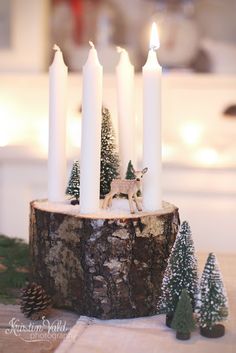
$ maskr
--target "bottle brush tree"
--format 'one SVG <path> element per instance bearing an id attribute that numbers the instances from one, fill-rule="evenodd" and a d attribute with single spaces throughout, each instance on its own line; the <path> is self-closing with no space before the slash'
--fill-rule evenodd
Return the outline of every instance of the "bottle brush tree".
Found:
<path id="1" fill-rule="evenodd" d="M 131 179 L 135 179 L 135 177 L 134 168 L 131 160 L 130 160 L 127 167 L 126 175 L 126 179 L 133 180 Z"/>
<path id="2" fill-rule="evenodd" d="M 100 197 L 103 198 L 110 190 L 110 185 L 113 179 L 116 179 L 119 175 L 119 168 L 120 162 L 115 139 L 115 135 L 109 110 L 106 108 L 102 108 L 102 116 L 101 139 L 101 152 L 100 187 Z"/>
<path id="3" fill-rule="evenodd" d="M 135 179 L 135 171 L 131 160 L 130 160 L 127 167 L 126 175 L 126 179 L 130 180 Z M 139 198 L 141 195 L 141 190 L 138 190 L 137 195 Z"/>
<path id="4" fill-rule="evenodd" d="M 103 107 L 102 112 L 101 140 L 101 156 L 100 179 L 100 197 L 102 198 L 110 191 L 110 187 L 111 181 L 119 176 L 119 157 L 117 151 L 115 140 L 115 136 L 112 124 L 111 116 L 109 110 Z M 70 177 L 66 191 L 66 194 L 71 195 L 74 199 L 70 202 L 73 204 L 78 204 L 80 195 L 80 168 L 79 161 L 75 161 L 72 168 Z"/>
<path id="5" fill-rule="evenodd" d="M 66 191 L 66 194 L 70 195 L 75 199 L 70 202 L 73 204 L 79 204 L 80 190 L 80 165 L 78 160 L 76 161 L 74 161 L 73 164 L 72 168 L 71 173 Z"/>
<path id="6" fill-rule="evenodd" d="M 224 326 L 217 323 L 227 319 L 228 313 L 228 303 L 226 294 L 223 283 L 221 274 L 219 269 L 215 255 L 211 252 L 208 257 L 201 277 L 200 286 L 199 298 L 197 306 L 198 319 L 200 327 L 201 334 L 207 337 L 219 337 L 224 335 Z"/>
<path id="7" fill-rule="evenodd" d="M 198 291 L 198 285 L 197 262 L 195 255 L 195 251 L 190 226 L 185 220 L 181 225 L 180 229 L 168 260 L 162 283 L 161 294 L 158 305 L 158 312 L 167 314 L 166 325 L 170 327 L 172 319 L 178 303 L 182 290 L 186 289 L 190 297 L 192 307 L 195 311 L 196 302 Z"/>
<path id="8" fill-rule="evenodd" d="M 192 331 L 194 330 L 195 326 L 195 322 L 193 316 L 193 311 L 190 298 L 188 292 L 184 288 L 181 293 L 181 295 L 178 302 L 172 322 L 171 327 L 176 330 L 176 338 L 184 340 L 189 339 Z"/>

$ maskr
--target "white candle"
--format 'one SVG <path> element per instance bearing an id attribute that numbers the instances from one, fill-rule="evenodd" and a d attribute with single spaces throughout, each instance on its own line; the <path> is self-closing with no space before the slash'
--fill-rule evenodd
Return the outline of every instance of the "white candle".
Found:
<path id="1" fill-rule="evenodd" d="M 148 167 L 148 171 L 143 178 L 143 205 L 145 210 L 152 211 L 156 211 L 162 207 L 162 187 L 161 176 L 162 172 L 161 153 L 161 76 L 162 70 L 158 62 L 155 50 L 159 47 L 159 42 L 156 24 L 152 24 L 152 30 L 150 44 L 150 48 L 146 64 L 143 68 L 143 167 Z"/>
<path id="2" fill-rule="evenodd" d="M 83 84 L 82 107 L 82 127 L 81 150 L 80 189 L 80 207 L 81 213 L 95 213 L 99 210 L 100 188 L 100 160 L 101 138 L 101 121 L 102 99 L 102 77 L 103 69 L 99 62 L 96 50 L 91 42 L 90 43 L 91 47 L 87 61 L 83 68 Z"/>
<path id="3" fill-rule="evenodd" d="M 67 103 L 67 82 L 68 70 L 64 62 L 62 53 L 59 47 L 55 45 L 54 47 L 55 53 L 53 61 L 49 69 L 49 136 L 48 159 L 48 200 L 52 202 L 60 202 L 65 199 L 66 177 L 66 125 Z"/>
<path id="4" fill-rule="evenodd" d="M 120 54 L 120 59 L 116 69 L 117 96 L 118 110 L 119 141 L 119 146 L 121 165 L 121 177 L 125 177 L 126 172 L 129 160 L 131 160 L 135 167 L 136 162 L 135 157 L 135 122 L 134 99 L 134 66 L 130 62 L 128 52 L 124 49 L 118 47 L 117 49 Z"/>

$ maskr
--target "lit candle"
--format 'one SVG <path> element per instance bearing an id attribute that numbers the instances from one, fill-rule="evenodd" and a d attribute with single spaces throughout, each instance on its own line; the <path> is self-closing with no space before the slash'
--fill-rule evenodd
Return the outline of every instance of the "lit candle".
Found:
<path id="1" fill-rule="evenodd" d="M 94 47 L 93 43 L 90 42 L 91 47 L 87 61 L 83 68 L 83 83 L 82 106 L 82 127 L 81 146 L 80 193 L 80 207 L 81 213 L 93 213 L 99 211 L 100 185 L 100 160 L 101 138 L 101 121 L 102 99 L 102 77 L 103 69 L 99 62 L 96 49 Z"/>
<path id="2" fill-rule="evenodd" d="M 62 202 L 65 198 L 66 176 L 66 125 L 67 103 L 67 82 L 68 70 L 64 62 L 62 52 L 58 46 L 54 45 L 55 55 L 52 63 L 49 69 L 49 136 L 48 159 L 48 200 L 52 202 Z"/>
<path id="3" fill-rule="evenodd" d="M 135 166 L 136 162 L 135 157 L 135 125 L 134 102 L 134 66 L 130 62 L 128 52 L 124 49 L 118 47 L 117 49 L 120 54 L 120 59 L 116 69 L 117 96 L 118 110 L 119 141 L 119 145 L 121 165 L 121 176 L 125 177 L 126 172 L 129 160 L 131 160 Z"/>
<path id="4" fill-rule="evenodd" d="M 144 209 L 151 211 L 155 211 L 162 208 L 162 187 L 161 176 L 162 172 L 161 151 L 161 76 L 162 70 L 158 62 L 155 50 L 159 48 L 159 39 L 156 24 L 153 22 L 150 43 L 150 48 L 146 64 L 143 68 L 143 166 L 148 167 L 148 171 L 143 180 L 143 203 Z"/>

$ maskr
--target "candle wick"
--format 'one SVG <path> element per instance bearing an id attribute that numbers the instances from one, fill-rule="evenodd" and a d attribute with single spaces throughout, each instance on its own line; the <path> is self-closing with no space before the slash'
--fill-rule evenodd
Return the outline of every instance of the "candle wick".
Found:
<path id="1" fill-rule="evenodd" d="M 54 44 L 53 49 L 53 50 L 60 51 L 61 51 L 58 45 Z"/>
<path id="2" fill-rule="evenodd" d="M 122 47 L 118 46 L 116 46 L 117 52 L 120 53 L 124 52 L 124 49 Z"/>
<path id="3" fill-rule="evenodd" d="M 90 46 L 93 48 L 94 48 L 94 43 L 91 41 L 89 41 Z"/>
<path id="4" fill-rule="evenodd" d="M 151 45 L 149 49 L 155 51 L 157 51 L 159 48 L 160 47 L 156 45 L 152 45 L 152 47 Z"/>

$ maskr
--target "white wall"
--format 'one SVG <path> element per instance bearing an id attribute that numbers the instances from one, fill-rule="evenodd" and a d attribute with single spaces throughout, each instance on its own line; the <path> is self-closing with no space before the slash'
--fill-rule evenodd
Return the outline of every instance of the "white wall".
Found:
<path id="1" fill-rule="evenodd" d="M 49 30 L 49 0 L 13 0 L 10 5 L 10 28 L 11 40 L 10 47 L 0 50 L 0 72 L 41 72 L 46 69 L 48 60 Z"/>

